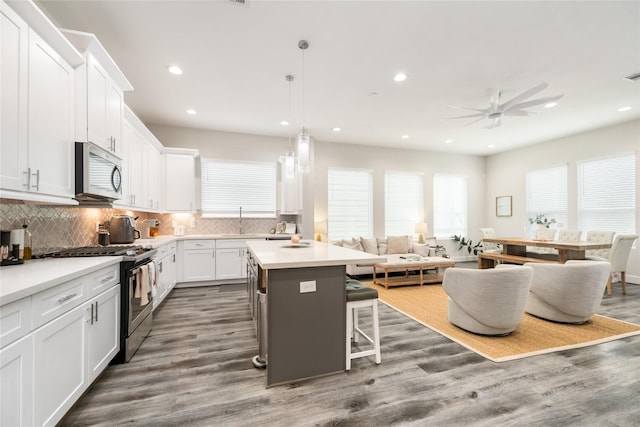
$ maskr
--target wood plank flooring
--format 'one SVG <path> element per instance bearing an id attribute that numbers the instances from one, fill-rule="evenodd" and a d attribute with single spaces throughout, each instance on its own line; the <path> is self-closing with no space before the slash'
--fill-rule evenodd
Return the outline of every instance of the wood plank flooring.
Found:
<path id="1" fill-rule="evenodd" d="M 427 426 L 636 426 L 640 424 L 640 337 L 636 336 L 599 345 L 497 364 L 485 359 L 380 303 L 382 364 L 377 366 L 369 358 L 354 360 L 351 372 L 265 389 L 265 371 L 253 368 L 250 359 L 257 354 L 257 343 L 244 287 L 230 288 L 208 287 L 175 289 L 155 313 L 153 330 L 129 364 L 111 366 L 61 422 L 65 426 L 107 426 L 122 425 L 145 426 Z M 614 285 L 614 295 L 604 298 L 600 314 L 640 324 L 640 285 L 629 285 L 627 295 L 623 296 L 618 285 Z"/>

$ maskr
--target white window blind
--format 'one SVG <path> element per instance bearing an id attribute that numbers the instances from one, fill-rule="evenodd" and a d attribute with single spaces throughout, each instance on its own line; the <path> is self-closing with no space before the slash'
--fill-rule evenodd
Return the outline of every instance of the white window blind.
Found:
<path id="1" fill-rule="evenodd" d="M 368 170 L 360 170 L 329 168 L 328 173 L 328 240 L 336 240 L 362 236 L 367 237 L 372 236 L 372 172 Z"/>
<path id="2" fill-rule="evenodd" d="M 423 185 L 424 179 L 424 175 L 420 173 L 385 172 L 385 232 L 387 236 L 410 235 L 415 235 L 415 225 L 424 221 L 424 190 Z"/>
<path id="3" fill-rule="evenodd" d="M 242 217 L 253 218 L 274 218 L 276 214 L 276 163 L 241 162 L 206 159 L 201 159 L 201 187 L 202 217 L 238 217 L 242 207 Z"/>
<path id="4" fill-rule="evenodd" d="M 467 235 L 467 191 L 468 185 L 466 176 L 457 175 L 435 174 L 434 179 L 434 235 L 438 238 L 449 238 L 453 235 Z"/>
<path id="5" fill-rule="evenodd" d="M 566 164 L 554 167 L 531 171 L 526 174 L 526 204 L 527 218 L 534 218 L 539 214 L 544 214 L 549 219 L 555 219 L 557 228 L 568 228 L 568 199 L 567 180 L 568 168 Z M 529 224 L 527 219 L 527 225 L 529 231 L 537 228 L 537 224 Z"/>
<path id="6" fill-rule="evenodd" d="M 578 164 L 578 187 L 579 225 L 583 231 L 594 230 L 607 230 L 622 233 L 635 234 L 636 225 L 636 159 L 634 153 L 611 158 L 587 161 Z"/>

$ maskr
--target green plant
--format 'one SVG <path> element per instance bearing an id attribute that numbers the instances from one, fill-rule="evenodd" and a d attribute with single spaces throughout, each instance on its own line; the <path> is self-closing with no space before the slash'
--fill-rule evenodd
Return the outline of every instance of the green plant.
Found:
<path id="1" fill-rule="evenodd" d="M 462 235 L 458 236 L 459 235 L 453 235 L 452 238 L 454 241 L 458 243 L 458 251 L 459 251 L 466 247 L 469 254 L 473 253 L 475 255 L 482 252 L 482 240 L 481 240 L 475 244 L 473 242 L 471 239 L 466 239 Z"/>
<path id="2" fill-rule="evenodd" d="M 545 228 L 549 228 L 552 224 L 556 223 L 556 219 L 550 219 L 546 217 L 546 214 L 539 214 L 534 218 L 529 218 L 530 225 L 531 224 L 536 224 L 544 226 Z"/>

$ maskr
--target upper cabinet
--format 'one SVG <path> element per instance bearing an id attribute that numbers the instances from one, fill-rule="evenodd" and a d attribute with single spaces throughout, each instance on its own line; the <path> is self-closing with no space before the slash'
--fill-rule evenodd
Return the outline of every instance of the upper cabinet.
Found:
<path id="1" fill-rule="evenodd" d="M 48 203 L 77 204 L 72 198 L 75 194 L 73 175 L 75 86 L 74 67 L 82 65 L 83 58 L 32 2 L 1 2 L 0 9 L 2 38 L 0 51 L 2 99 L 0 114 L 1 130 L 0 148 L 1 152 L 0 197 Z"/>
<path id="2" fill-rule="evenodd" d="M 196 160 L 200 153 L 196 150 L 191 149 L 165 148 L 166 164 L 166 210 L 170 212 L 194 212 L 197 207 L 196 201 L 197 189 L 197 183 Z"/>
<path id="3" fill-rule="evenodd" d="M 132 86 L 96 37 L 92 34 L 63 29 L 63 33 L 69 40 L 85 57 L 85 61 L 76 71 L 76 122 L 75 133 L 77 141 L 90 141 L 123 158 L 125 151 L 122 138 L 122 127 L 124 107 L 124 101 L 123 92 L 133 90 Z"/>

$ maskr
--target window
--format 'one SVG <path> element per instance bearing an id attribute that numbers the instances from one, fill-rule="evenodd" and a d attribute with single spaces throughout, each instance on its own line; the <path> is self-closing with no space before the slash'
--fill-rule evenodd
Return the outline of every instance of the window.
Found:
<path id="1" fill-rule="evenodd" d="M 424 196 L 423 184 L 424 178 L 421 173 L 385 172 L 385 232 L 387 236 L 409 235 L 411 236 L 415 234 L 415 225 L 424 221 Z"/>
<path id="2" fill-rule="evenodd" d="M 335 240 L 363 236 L 368 237 L 372 235 L 372 172 L 368 170 L 338 169 L 330 168 L 328 172 L 328 240 Z"/>
<path id="3" fill-rule="evenodd" d="M 568 169 L 566 164 L 539 170 L 529 171 L 526 176 L 526 202 L 527 218 L 533 218 L 540 214 L 545 214 L 547 218 L 556 220 L 556 225 L 560 228 L 567 228 L 568 224 L 568 212 L 567 179 Z M 534 224 L 532 226 L 527 220 L 528 229 L 532 230 L 538 226 Z"/>
<path id="4" fill-rule="evenodd" d="M 201 159 L 201 188 L 202 216 L 223 218 L 238 217 L 242 207 L 242 217 L 253 218 L 276 218 L 276 163 L 238 162 L 221 160 Z"/>
<path id="5" fill-rule="evenodd" d="M 622 233 L 634 234 L 636 221 L 636 162 L 635 155 L 630 154 L 604 159 L 586 161 L 578 164 L 578 183 L 579 225 L 583 231 L 594 230 L 607 230 Z"/>
<path id="6" fill-rule="evenodd" d="M 434 235 L 438 238 L 449 238 L 453 235 L 467 235 L 467 177 L 458 175 L 435 174 L 434 177 Z"/>

